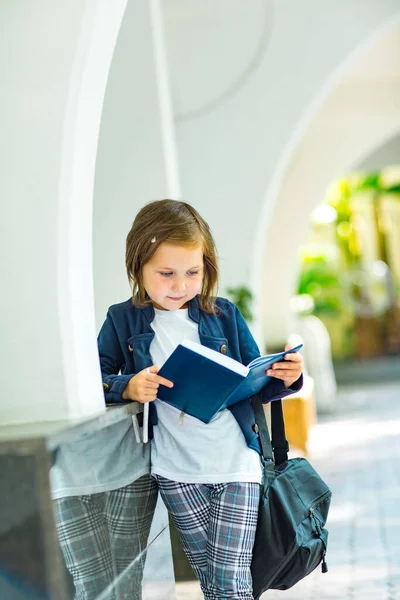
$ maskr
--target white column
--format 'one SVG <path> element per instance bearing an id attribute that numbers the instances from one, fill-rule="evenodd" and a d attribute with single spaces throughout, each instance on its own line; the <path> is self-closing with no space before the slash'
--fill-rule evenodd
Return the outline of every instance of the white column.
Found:
<path id="1" fill-rule="evenodd" d="M 93 301 L 91 238 L 92 189 L 99 122 L 108 69 L 127 0 L 71 0 L 67 3 L 51 0 L 37 0 L 34 10 L 30 1 L 3 0 L 0 9 L 2 28 L 2 50 L 0 54 L 0 158 L 1 246 L 0 261 L 2 292 L 0 298 L 2 329 L 0 384 L 0 424 L 72 418 L 90 415 L 105 410 L 97 356 Z"/>

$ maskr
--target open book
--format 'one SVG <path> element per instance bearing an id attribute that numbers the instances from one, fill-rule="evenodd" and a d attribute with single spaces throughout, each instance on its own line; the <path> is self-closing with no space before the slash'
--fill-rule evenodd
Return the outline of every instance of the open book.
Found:
<path id="1" fill-rule="evenodd" d="M 170 404 L 180 410 L 208 424 L 217 412 L 244 399 L 260 392 L 272 378 L 264 373 L 273 363 L 282 361 L 285 354 L 296 352 L 301 349 L 302 344 L 289 350 L 256 358 L 246 366 L 231 358 L 198 343 L 188 340 L 183 340 L 163 365 L 157 374 L 170 380 L 174 383 L 174 388 L 168 388 L 160 384 L 158 391 L 158 398 Z"/>

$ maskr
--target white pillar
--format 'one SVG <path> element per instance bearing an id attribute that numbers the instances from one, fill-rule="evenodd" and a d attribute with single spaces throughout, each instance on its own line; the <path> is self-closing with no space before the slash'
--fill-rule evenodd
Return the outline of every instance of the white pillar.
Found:
<path id="1" fill-rule="evenodd" d="M 103 97 L 111 57 L 127 0 L 71 0 L 67 3 L 51 0 L 38 0 L 33 11 L 30 1 L 3 0 L 0 9 L 2 28 L 2 51 L 0 55 L 0 155 L 1 249 L 0 258 L 1 280 L 0 308 L 2 323 L 0 386 L 1 391 L 0 424 L 62 419 L 85 416 L 105 410 L 97 356 L 93 303 L 91 237 L 92 190 L 98 131 Z"/>

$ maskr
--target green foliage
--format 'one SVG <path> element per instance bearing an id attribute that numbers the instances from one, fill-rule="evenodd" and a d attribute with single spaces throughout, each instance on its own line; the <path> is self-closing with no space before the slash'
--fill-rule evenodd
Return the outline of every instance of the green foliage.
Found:
<path id="1" fill-rule="evenodd" d="M 238 286 L 234 287 L 227 288 L 226 292 L 230 297 L 231 301 L 235 304 L 240 311 L 242 315 L 247 322 L 251 322 L 253 319 L 253 315 L 251 311 L 251 304 L 253 300 L 253 295 L 249 288 L 245 286 Z"/>
<path id="2" fill-rule="evenodd" d="M 400 184 L 398 185 L 396 185 L 389 187 L 385 190 L 387 194 L 388 193 L 400 195 Z"/>
<path id="3" fill-rule="evenodd" d="M 365 173 L 352 173 L 333 182 L 329 188 L 325 200 L 336 212 L 336 221 L 325 220 L 317 215 L 313 222 L 313 230 L 310 242 L 301 248 L 300 257 L 300 272 L 297 289 L 299 295 L 310 295 L 314 303 L 312 313 L 320 318 L 326 326 L 330 334 L 333 354 L 336 358 L 352 355 L 354 351 L 354 326 L 357 308 L 365 296 L 376 297 L 376 290 L 371 288 L 372 284 L 360 279 L 360 275 L 363 271 L 363 258 L 365 254 L 365 236 L 376 233 L 381 255 L 381 260 L 385 260 L 384 232 L 380 218 L 381 199 L 388 194 L 400 202 L 400 184 L 398 171 L 389 167 L 380 171 Z"/>
<path id="4" fill-rule="evenodd" d="M 380 172 L 370 172 L 372 173 L 362 174 L 355 181 L 352 187 L 351 193 L 361 192 L 366 191 L 375 191 L 377 192 L 382 191 L 380 176 Z"/>
<path id="5" fill-rule="evenodd" d="M 340 278 L 337 271 L 330 262 L 328 257 L 322 254 L 318 255 L 314 251 L 311 255 L 303 251 L 302 262 L 302 267 L 297 289 L 297 294 L 301 295 L 306 294 L 311 296 L 314 301 L 314 309 L 313 313 L 318 316 L 324 313 L 331 315 L 337 315 L 341 313 L 342 295 L 342 287 Z"/>

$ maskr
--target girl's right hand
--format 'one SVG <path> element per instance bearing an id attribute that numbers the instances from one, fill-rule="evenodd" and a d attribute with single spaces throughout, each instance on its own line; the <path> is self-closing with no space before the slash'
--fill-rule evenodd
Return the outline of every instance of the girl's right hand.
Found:
<path id="1" fill-rule="evenodd" d="M 136 375 L 131 378 L 122 393 L 122 399 L 136 401 L 141 403 L 145 403 L 153 401 L 157 398 L 158 389 L 160 384 L 172 388 L 174 383 L 162 377 L 157 375 L 160 368 L 157 364 L 141 371 Z"/>

